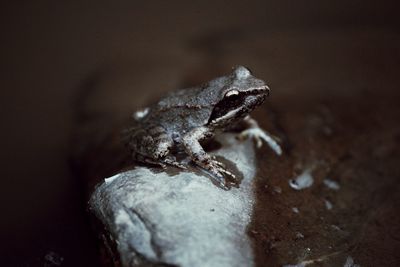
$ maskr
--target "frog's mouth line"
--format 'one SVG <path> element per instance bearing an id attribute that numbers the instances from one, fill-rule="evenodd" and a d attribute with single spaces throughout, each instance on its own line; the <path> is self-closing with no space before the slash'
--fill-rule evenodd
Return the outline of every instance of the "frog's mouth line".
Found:
<path id="1" fill-rule="evenodd" d="M 220 121 L 229 119 L 233 117 L 234 117 L 234 115 L 238 113 L 242 108 L 243 110 L 243 107 L 239 107 L 237 108 L 232 110 L 228 112 L 223 116 L 218 118 L 211 121 L 211 124 L 214 124 L 220 122 Z"/>

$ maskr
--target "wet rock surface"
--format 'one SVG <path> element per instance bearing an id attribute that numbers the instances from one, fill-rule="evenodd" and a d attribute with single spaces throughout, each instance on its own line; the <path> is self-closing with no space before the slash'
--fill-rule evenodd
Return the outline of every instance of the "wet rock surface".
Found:
<path id="1" fill-rule="evenodd" d="M 400 129 L 395 120 L 400 114 L 396 101 L 385 98 L 385 109 L 380 109 L 377 105 L 372 110 L 370 105 L 356 101 L 352 102 L 337 96 L 332 98 L 327 93 L 323 106 L 307 106 L 291 111 L 277 111 L 283 116 L 290 119 L 292 123 L 282 125 L 281 135 L 287 136 L 286 142 L 287 146 L 286 156 L 278 160 L 267 153 L 259 152 L 257 157 L 266 164 L 261 165 L 257 176 L 256 189 L 256 203 L 252 225 L 248 230 L 255 244 L 257 262 L 262 266 L 282 266 L 286 265 L 307 266 L 354 266 L 344 264 L 351 259 L 361 266 L 396 266 L 399 261 L 395 251 L 399 249 L 399 241 L 393 234 L 399 221 L 398 211 L 400 190 L 398 161 L 400 153 L 398 140 Z M 293 181 L 298 181 L 308 186 L 293 186 Z M 280 188 L 278 194 L 273 188 Z M 370 255 L 385 255 L 380 257 L 374 257 Z M 330 123 L 328 118 L 332 119 L 335 123 Z M 327 133 L 325 127 L 330 129 Z M 313 182 L 310 186 L 310 178 Z"/>

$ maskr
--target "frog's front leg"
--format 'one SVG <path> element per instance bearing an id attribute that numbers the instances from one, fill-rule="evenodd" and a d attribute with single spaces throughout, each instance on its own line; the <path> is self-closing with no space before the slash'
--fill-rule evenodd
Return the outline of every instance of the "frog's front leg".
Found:
<path id="1" fill-rule="evenodd" d="M 262 141 L 264 140 L 278 156 L 282 154 L 282 150 L 280 146 L 276 140 L 279 139 L 266 131 L 260 128 L 256 120 L 255 120 L 249 116 L 246 116 L 242 122 L 246 125 L 246 129 L 239 134 L 238 138 L 241 140 L 248 138 L 251 138 L 255 140 L 258 148 L 262 146 Z"/>
<path id="2" fill-rule="evenodd" d="M 235 175 L 225 169 L 223 164 L 219 162 L 205 152 L 199 141 L 203 139 L 209 138 L 213 136 L 212 131 L 206 127 L 202 126 L 194 129 L 183 136 L 183 145 L 186 152 L 197 165 L 205 169 L 218 179 L 218 181 L 222 187 L 226 188 L 224 176 L 228 176 L 235 179 Z"/>

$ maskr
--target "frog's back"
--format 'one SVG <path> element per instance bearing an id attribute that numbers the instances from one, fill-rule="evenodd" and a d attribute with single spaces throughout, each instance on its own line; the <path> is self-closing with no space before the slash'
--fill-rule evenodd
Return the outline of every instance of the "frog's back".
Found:
<path id="1" fill-rule="evenodd" d="M 148 114 L 143 122 L 154 124 L 158 124 L 165 128 L 169 132 L 178 132 L 182 133 L 187 132 L 194 128 L 206 125 L 213 109 L 218 101 L 221 88 L 228 84 L 228 77 L 224 76 L 210 81 L 202 85 L 189 88 L 172 91 L 159 101 L 151 106 Z"/>
<path id="2" fill-rule="evenodd" d="M 198 87 L 194 87 L 192 88 L 182 89 L 170 93 L 158 102 L 150 106 L 150 110 L 148 115 L 143 122 L 152 124 L 157 123 L 164 127 L 167 131 L 173 131 L 186 132 L 194 128 L 207 123 L 212 107 L 207 101 L 204 101 L 199 93 L 202 89 Z"/>
<path id="3" fill-rule="evenodd" d="M 188 88 L 184 89 L 176 90 L 171 92 L 157 103 L 158 108 L 163 109 L 168 108 L 172 106 L 179 107 L 190 106 L 194 106 L 201 107 L 206 109 L 215 106 L 218 101 L 221 88 L 222 88 L 227 84 L 229 79 L 225 76 L 222 76 L 201 85 Z"/>

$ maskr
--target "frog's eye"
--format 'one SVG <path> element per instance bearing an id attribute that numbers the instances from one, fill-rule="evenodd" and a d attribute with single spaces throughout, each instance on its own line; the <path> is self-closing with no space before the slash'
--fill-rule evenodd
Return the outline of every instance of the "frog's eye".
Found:
<path id="1" fill-rule="evenodd" d="M 239 91 L 235 89 L 228 91 L 225 95 L 225 97 L 232 97 L 239 96 Z"/>

